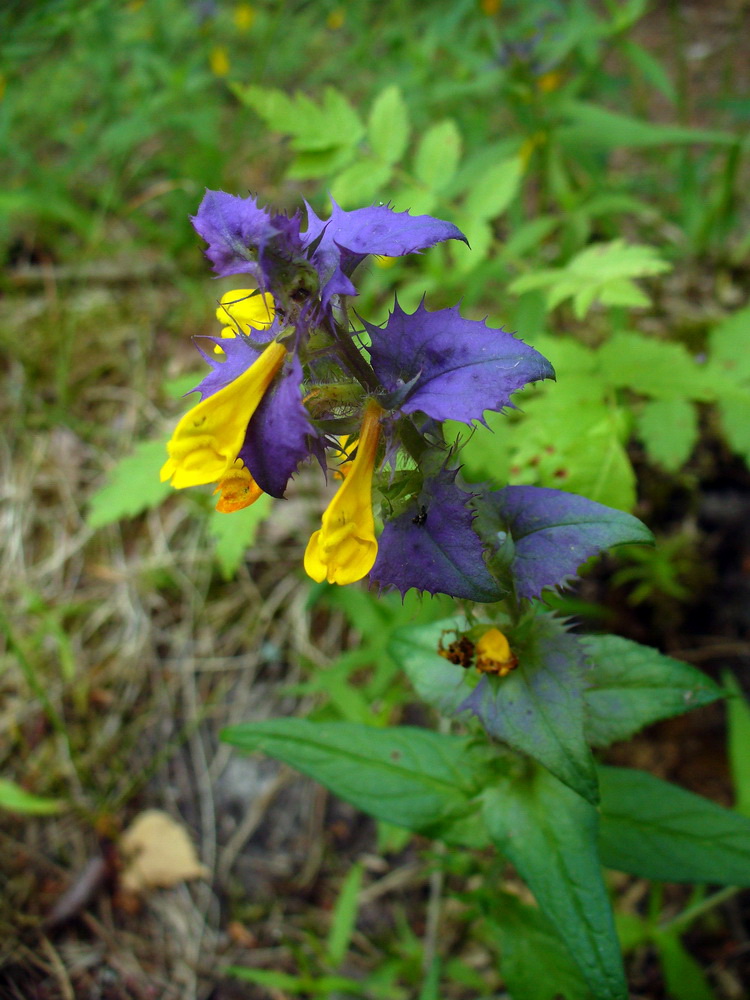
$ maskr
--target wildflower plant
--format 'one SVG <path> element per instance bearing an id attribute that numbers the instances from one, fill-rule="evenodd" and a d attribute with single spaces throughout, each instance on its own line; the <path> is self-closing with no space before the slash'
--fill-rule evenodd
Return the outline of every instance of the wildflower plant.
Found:
<path id="1" fill-rule="evenodd" d="M 443 432 L 446 420 L 471 426 L 512 407 L 513 393 L 536 381 L 555 378 L 552 366 L 539 352 L 511 332 L 462 316 L 458 307 L 430 311 L 424 301 L 410 314 L 396 300 L 385 323 L 370 323 L 351 309 L 357 269 L 369 256 L 399 257 L 465 237 L 453 223 L 377 205 L 346 211 L 334 203 L 330 218 L 273 213 L 255 199 L 208 191 L 193 221 L 218 276 L 238 276 L 239 288 L 222 296 L 217 315 L 225 328 L 197 343 L 210 371 L 196 388 L 202 398 L 176 425 L 161 476 L 178 488 L 212 483 L 227 517 L 266 494 L 281 499 L 301 463 L 312 459 L 337 488 L 304 550 L 304 569 L 313 580 L 342 586 L 366 579 L 375 592 L 413 590 L 458 598 L 461 610 L 442 622 L 401 627 L 391 637 L 390 650 L 422 699 L 453 722 L 454 732 L 287 719 L 240 725 L 225 731 L 224 739 L 247 751 L 260 749 L 299 768 L 372 815 L 459 847 L 494 845 L 529 885 L 542 912 L 528 916 L 529 933 L 546 935 L 565 962 L 565 997 L 624 1000 L 628 991 L 601 864 L 646 877 L 750 884 L 750 857 L 740 843 L 750 829 L 748 821 L 650 776 L 598 765 L 591 750 L 630 736 L 645 724 L 716 700 L 722 690 L 696 670 L 631 641 L 612 636 L 581 636 L 544 604 L 545 592 L 569 583 L 583 563 L 615 544 L 650 542 L 650 531 L 633 516 L 568 492 L 532 486 L 466 483 L 461 476 L 461 442 Z M 560 995 L 555 969 L 519 972 L 511 962 L 501 970 L 514 997 Z M 500 928 L 525 926 L 515 909 L 498 908 L 490 919 Z M 704 850 L 707 836 L 725 845 L 713 854 Z"/>

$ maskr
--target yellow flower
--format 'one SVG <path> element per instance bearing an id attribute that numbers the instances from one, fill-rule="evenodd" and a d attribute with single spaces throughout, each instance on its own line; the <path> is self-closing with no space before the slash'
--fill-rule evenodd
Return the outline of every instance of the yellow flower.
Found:
<path id="1" fill-rule="evenodd" d="M 375 460 L 381 431 L 380 420 L 384 410 L 372 399 L 366 407 L 356 455 L 343 482 L 323 515 L 321 528 L 311 536 L 304 557 L 305 570 L 313 580 L 345 585 L 360 580 L 370 571 L 376 559 L 378 547 L 374 531 L 374 519 L 372 509 L 372 482 Z"/>
<path id="2" fill-rule="evenodd" d="M 326 19 L 327 27 L 332 30 L 337 30 L 341 28 L 345 22 L 345 13 L 341 8 L 337 8 L 329 13 Z"/>
<path id="3" fill-rule="evenodd" d="M 216 505 L 216 511 L 228 513 L 243 509 L 253 504 L 262 496 L 263 492 L 241 460 L 238 458 L 226 475 L 219 483 L 213 494 L 222 493 Z"/>
<path id="4" fill-rule="evenodd" d="M 236 289 L 223 294 L 216 312 L 216 318 L 225 325 L 221 332 L 222 338 L 227 339 L 235 337 L 249 328 L 263 330 L 271 326 L 275 313 L 274 301 L 271 295 L 266 293 L 260 294 L 254 289 Z M 217 354 L 225 353 L 220 346 L 216 345 L 213 350 Z"/>
<path id="5" fill-rule="evenodd" d="M 553 70 L 545 73 L 538 77 L 537 82 L 537 87 L 541 93 L 549 93 L 559 89 L 564 81 L 563 74 L 558 71 Z"/>
<path id="6" fill-rule="evenodd" d="M 241 3 L 236 5 L 233 11 L 233 20 L 237 31 L 244 32 L 251 28 L 256 18 L 256 13 L 252 6 L 246 3 Z"/>
<path id="7" fill-rule="evenodd" d="M 167 446 L 169 457 L 161 470 L 161 481 L 171 480 L 172 486 L 179 489 L 223 480 L 233 465 L 243 444 L 248 423 L 267 389 L 283 362 L 286 351 L 282 343 L 271 343 L 249 368 L 228 385 L 200 402 L 181 418 Z"/>
<path id="8" fill-rule="evenodd" d="M 506 636 L 498 629 L 493 627 L 483 634 L 477 643 L 475 649 L 476 667 L 479 672 L 492 674 L 503 677 L 512 671 L 517 665 L 518 661 L 512 652 Z"/>
<path id="9" fill-rule="evenodd" d="M 211 70 L 214 75 L 219 78 L 226 77 L 230 71 L 230 64 L 228 54 L 226 50 L 223 46 L 216 46 L 210 51 L 209 61 Z"/>

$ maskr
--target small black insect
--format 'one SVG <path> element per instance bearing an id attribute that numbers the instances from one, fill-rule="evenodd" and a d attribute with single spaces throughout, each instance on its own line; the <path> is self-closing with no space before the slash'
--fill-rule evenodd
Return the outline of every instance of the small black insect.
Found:
<path id="1" fill-rule="evenodd" d="M 412 518 L 412 523 L 419 525 L 424 525 L 427 519 L 427 509 L 425 505 L 420 505 L 417 515 Z"/>

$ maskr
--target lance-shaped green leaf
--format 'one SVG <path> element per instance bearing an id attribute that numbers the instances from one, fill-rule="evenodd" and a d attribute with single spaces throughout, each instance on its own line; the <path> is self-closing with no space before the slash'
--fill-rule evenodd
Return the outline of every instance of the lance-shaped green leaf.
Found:
<path id="1" fill-rule="evenodd" d="M 615 741 L 627 739 L 647 724 L 711 703 L 723 696 L 723 690 L 708 677 L 693 667 L 664 655 L 654 649 L 617 636 L 582 636 L 580 640 L 587 658 L 588 669 L 585 675 L 586 731 L 587 740 L 594 746 L 606 746 Z"/>
<path id="2" fill-rule="evenodd" d="M 603 505 L 587 498 L 558 490 L 531 486 L 508 486 L 501 490 L 483 495 L 477 503 L 479 511 L 478 526 L 488 542 L 493 535 L 496 546 L 498 537 L 504 540 L 507 532 L 513 542 L 509 568 L 519 597 L 536 598 L 544 588 L 566 584 L 585 560 L 613 546 L 626 543 L 645 543 L 653 541 L 651 533 L 638 519 L 627 513 Z"/>
<path id="3" fill-rule="evenodd" d="M 410 727 L 375 728 L 361 724 L 345 722 L 317 723 L 302 719 L 288 718 L 236 725 L 221 732 L 223 740 L 245 751 L 261 751 L 292 766 L 323 784 L 335 794 L 377 818 L 435 836 L 445 835 L 454 824 L 460 824 L 479 808 L 476 799 L 487 778 L 486 756 L 481 749 L 473 749 L 466 738 Z"/>
<path id="4" fill-rule="evenodd" d="M 550 922 L 539 909 L 522 903 L 517 897 L 506 892 L 492 892 L 492 911 L 488 918 L 490 934 L 499 942 L 501 960 L 500 973 L 513 1000 L 557 1000 L 561 996 L 568 1000 L 595 1000 L 579 969 Z M 544 955 L 544 962 L 539 961 L 539 955 Z"/>
<path id="5" fill-rule="evenodd" d="M 458 709 L 472 711 L 490 734 L 541 763 L 563 782 L 594 804 L 598 801 L 595 763 L 584 736 L 583 667 L 583 651 L 578 639 L 565 631 L 564 625 L 550 615 L 537 615 L 516 632 L 507 633 L 511 648 L 518 661 L 517 667 L 506 677 L 485 676 Z"/>
<path id="6" fill-rule="evenodd" d="M 600 847 L 602 861 L 606 866 L 642 877 L 666 881 L 715 883 L 748 887 L 750 883 L 750 820 L 697 795 L 641 771 L 602 766 L 599 770 L 601 795 Z"/>
<path id="7" fill-rule="evenodd" d="M 736 136 L 729 132 L 650 122 L 642 119 L 622 114 L 594 104 L 571 99 L 565 102 L 563 110 L 569 124 L 559 129 L 557 135 L 559 140 L 577 152 L 583 146 L 606 149 L 629 147 L 638 148 L 701 143 L 731 145 L 737 142 Z"/>
<path id="8" fill-rule="evenodd" d="M 626 1000 L 628 993 L 611 909 L 603 879 L 597 849 L 597 813 L 595 808 L 541 768 L 536 768 L 520 780 L 506 781 L 487 790 L 484 796 L 484 817 L 491 840 L 512 862 L 531 889 L 540 907 L 564 942 L 598 1000 Z"/>

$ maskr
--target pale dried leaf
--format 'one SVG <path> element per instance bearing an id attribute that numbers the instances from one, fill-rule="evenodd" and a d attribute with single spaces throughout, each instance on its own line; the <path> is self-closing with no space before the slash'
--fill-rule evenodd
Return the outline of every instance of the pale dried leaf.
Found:
<path id="1" fill-rule="evenodd" d="M 169 888 L 182 881 L 209 876 L 209 870 L 199 862 L 195 849 L 184 827 L 175 821 L 167 814 L 158 810 L 148 810 L 138 815 L 121 837 L 120 848 L 126 863 L 121 878 L 123 888 L 134 893 L 153 888 Z"/>

